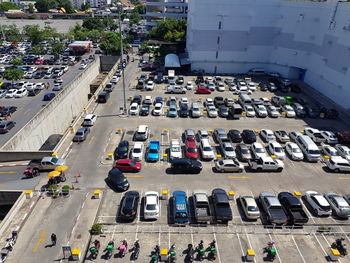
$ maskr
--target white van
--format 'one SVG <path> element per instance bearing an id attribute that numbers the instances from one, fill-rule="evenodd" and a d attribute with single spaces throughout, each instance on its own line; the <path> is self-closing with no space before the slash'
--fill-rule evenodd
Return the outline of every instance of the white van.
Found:
<path id="1" fill-rule="evenodd" d="M 315 143 L 309 136 L 305 135 L 301 135 L 296 138 L 296 142 L 300 148 L 306 158 L 309 162 L 318 162 L 321 158 L 320 150 L 319 149 Z"/>
<path id="2" fill-rule="evenodd" d="M 266 71 L 263 69 L 253 68 L 255 69 L 250 69 L 248 73 L 248 75 L 257 76 L 266 75 Z"/>
<path id="3" fill-rule="evenodd" d="M 252 101 L 251 100 L 250 96 L 246 94 L 242 93 L 239 95 L 239 101 L 242 106 L 246 104 L 251 104 Z"/>
<path id="4" fill-rule="evenodd" d="M 98 117 L 94 114 L 90 114 L 86 115 L 84 119 L 83 126 L 93 126 L 97 118 Z"/>

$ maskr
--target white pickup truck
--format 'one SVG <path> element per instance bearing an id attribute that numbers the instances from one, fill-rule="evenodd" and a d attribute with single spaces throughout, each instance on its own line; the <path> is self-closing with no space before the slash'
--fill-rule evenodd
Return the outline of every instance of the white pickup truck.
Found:
<path id="1" fill-rule="evenodd" d="M 41 159 L 34 159 L 30 161 L 29 166 L 30 167 L 39 169 L 40 171 L 45 170 L 56 170 L 54 169 L 58 166 L 65 165 L 65 160 L 54 157 L 45 157 Z"/>
<path id="2" fill-rule="evenodd" d="M 284 168 L 284 164 L 281 160 L 277 159 L 273 159 L 272 157 L 266 156 L 265 157 L 261 157 L 255 160 L 249 160 L 248 162 L 250 169 L 251 169 L 258 172 L 268 171 L 272 171 L 281 172 Z"/>
<path id="3" fill-rule="evenodd" d="M 186 93 L 186 89 L 184 87 L 173 85 L 169 85 L 167 88 L 167 93 L 174 94 L 184 94 Z"/>

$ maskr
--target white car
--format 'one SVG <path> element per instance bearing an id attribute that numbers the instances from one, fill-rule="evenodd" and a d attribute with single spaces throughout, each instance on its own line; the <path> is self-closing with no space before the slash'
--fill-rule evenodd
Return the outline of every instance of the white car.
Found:
<path id="1" fill-rule="evenodd" d="M 282 107 L 282 111 L 285 112 L 285 116 L 289 118 L 293 118 L 297 115 L 296 114 L 293 108 L 291 108 L 293 107 L 289 105 L 285 105 L 283 106 Z"/>
<path id="2" fill-rule="evenodd" d="M 229 86 L 229 90 L 235 93 L 239 92 L 238 91 L 238 87 L 235 83 L 231 83 Z"/>
<path id="3" fill-rule="evenodd" d="M 188 98 L 184 98 L 186 97 L 182 98 L 181 99 L 179 103 L 180 105 L 183 104 L 189 104 L 189 102 Z"/>
<path id="4" fill-rule="evenodd" d="M 55 83 L 63 84 L 63 79 L 61 78 L 57 78 L 54 80 L 54 84 Z"/>
<path id="5" fill-rule="evenodd" d="M 159 215 L 159 196 L 158 192 L 153 191 L 149 191 L 145 193 L 144 204 L 144 219 L 148 220 L 151 219 L 158 219 Z"/>
<path id="6" fill-rule="evenodd" d="M 257 158 L 262 157 L 266 157 L 267 155 L 265 148 L 260 144 L 260 143 L 256 142 L 251 145 L 251 151 L 254 157 Z"/>
<path id="7" fill-rule="evenodd" d="M 59 91 L 64 87 L 59 83 L 55 83 L 52 90 L 55 91 Z"/>
<path id="8" fill-rule="evenodd" d="M 252 82 L 248 82 L 247 85 L 249 90 L 254 91 L 258 90 L 257 89 L 257 83 Z"/>
<path id="9" fill-rule="evenodd" d="M 242 91 L 248 91 L 248 88 L 246 82 L 242 81 L 239 81 L 238 84 L 239 90 Z"/>
<path id="10" fill-rule="evenodd" d="M 11 89 L 7 91 L 5 97 L 6 98 L 13 98 L 17 92 L 17 89 Z"/>
<path id="11" fill-rule="evenodd" d="M 286 131 L 282 130 L 277 130 L 279 131 L 275 131 L 274 134 L 276 137 L 277 141 L 278 141 L 282 143 L 284 143 L 290 141 L 290 139 Z"/>
<path id="12" fill-rule="evenodd" d="M 296 142 L 296 140 L 298 137 L 304 135 L 302 133 L 293 131 L 294 132 L 290 132 L 289 135 L 291 141 Z"/>
<path id="13" fill-rule="evenodd" d="M 312 212 L 313 212 L 315 216 L 329 216 L 332 214 L 332 210 L 329 203 L 325 198 L 324 196 L 315 191 L 306 191 L 305 195 L 304 196 L 306 201 L 310 206 L 312 208 Z"/>
<path id="14" fill-rule="evenodd" d="M 35 88 L 38 89 L 43 90 L 45 87 L 44 83 L 36 83 L 36 84 Z"/>
<path id="15" fill-rule="evenodd" d="M 338 145 L 335 145 L 335 147 L 340 155 L 340 156 L 349 161 L 350 161 L 350 148 L 346 146 L 340 144 L 336 144 Z"/>
<path id="16" fill-rule="evenodd" d="M 280 114 L 275 106 L 271 105 L 270 104 L 267 108 L 268 113 L 271 118 L 277 118 L 281 115 Z"/>
<path id="17" fill-rule="evenodd" d="M 270 141 L 268 144 L 268 149 L 271 155 L 275 155 L 278 159 L 284 160 L 285 158 L 285 153 L 281 145 L 276 141 Z"/>
<path id="18" fill-rule="evenodd" d="M 194 85 L 192 81 L 188 81 L 186 85 L 186 89 L 189 90 L 193 90 L 194 89 Z"/>
<path id="19" fill-rule="evenodd" d="M 161 103 L 156 103 L 154 107 L 153 112 L 152 112 L 154 116 L 158 116 L 162 115 L 163 111 L 163 107 Z"/>
<path id="20" fill-rule="evenodd" d="M 229 142 L 222 142 L 220 145 L 220 149 L 222 153 L 224 158 L 227 159 L 234 159 L 236 158 L 236 154 L 232 144 Z"/>
<path id="21" fill-rule="evenodd" d="M 244 171 L 244 167 L 241 163 L 234 159 L 225 159 L 223 160 L 219 160 L 215 162 L 215 167 L 216 171 L 221 172 L 238 172 L 240 173 Z"/>
<path id="22" fill-rule="evenodd" d="M 212 98 L 206 98 L 205 103 L 204 102 L 205 106 L 209 106 L 210 105 L 214 106 L 214 102 Z"/>
<path id="23" fill-rule="evenodd" d="M 263 118 L 267 117 L 268 114 L 265 106 L 263 105 L 254 105 L 254 106 L 257 116 Z"/>
<path id="24" fill-rule="evenodd" d="M 29 72 L 29 71 L 25 73 L 24 78 L 29 79 L 33 78 L 33 72 Z"/>
<path id="25" fill-rule="evenodd" d="M 321 143 L 321 147 L 323 154 L 327 155 L 331 158 L 336 159 L 334 158 L 343 159 L 340 155 L 338 151 L 333 147 L 324 143 Z"/>
<path id="26" fill-rule="evenodd" d="M 219 82 L 217 85 L 217 90 L 220 92 L 224 92 L 225 90 L 225 84 L 223 82 Z"/>
<path id="27" fill-rule="evenodd" d="M 132 115 L 137 115 L 139 112 L 139 104 L 135 102 L 133 103 L 132 103 L 129 110 L 129 114 Z"/>
<path id="28" fill-rule="evenodd" d="M 210 106 L 212 105 L 208 106 L 207 107 L 207 111 L 208 117 L 212 118 L 216 118 L 218 115 L 217 108 L 216 110 L 215 106 Z"/>
<path id="29" fill-rule="evenodd" d="M 141 161 L 143 159 L 144 145 L 142 142 L 135 142 L 133 147 L 131 151 L 131 159 L 135 160 L 136 161 Z"/>
<path id="30" fill-rule="evenodd" d="M 145 89 L 149 91 L 155 90 L 154 89 L 154 87 L 155 85 L 153 81 L 148 81 L 146 85 L 146 88 Z"/>
<path id="31" fill-rule="evenodd" d="M 338 140 L 334 133 L 329 131 L 321 131 L 320 133 L 324 138 L 326 143 L 331 144 L 337 144 L 338 142 Z"/>
<path id="32" fill-rule="evenodd" d="M 119 81 L 120 77 L 115 75 L 114 75 L 111 80 L 111 83 L 115 84 Z"/>
<path id="33" fill-rule="evenodd" d="M 209 132 L 207 130 L 203 129 L 199 130 L 198 131 L 198 135 L 199 139 L 209 139 L 210 135 L 209 137 Z"/>
<path id="34" fill-rule="evenodd" d="M 215 158 L 215 154 L 213 148 L 210 144 L 208 139 L 202 139 L 200 143 L 200 146 L 202 159 L 207 160 L 213 160 Z"/>
<path id="35" fill-rule="evenodd" d="M 326 141 L 326 139 L 322 136 L 320 131 L 318 129 L 310 128 L 306 128 L 304 129 L 305 135 L 306 135 L 310 137 L 315 143 L 321 143 Z"/>
<path id="36" fill-rule="evenodd" d="M 341 157 L 339 158 L 340 157 L 335 158 L 331 157 L 331 158 L 326 160 L 326 164 L 328 168 L 332 171 L 337 173 L 340 172 L 350 172 L 350 162 L 345 159 Z"/>
<path id="37" fill-rule="evenodd" d="M 143 104 L 151 105 L 153 102 L 152 96 L 145 96 L 144 101 L 143 99 Z"/>
<path id="38" fill-rule="evenodd" d="M 250 105 L 245 105 L 244 108 L 245 113 L 246 111 L 246 116 L 249 117 L 255 117 L 256 114 L 253 107 Z"/>
<path id="39" fill-rule="evenodd" d="M 17 98 L 21 98 L 27 95 L 28 94 L 28 90 L 27 89 L 23 87 L 23 88 L 18 89 L 16 93 L 15 95 L 14 93 L 14 97 Z"/>
<path id="40" fill-rule="evenodd" d="M 87 64 L 83 63 L 81 64 L 80 65 L 79 69 L 82 70 L 86 68 L 87 66 Z"/>
<path id="41" fill-rule="evenodd" d="M 254 197 L 250 195 L 249 195 L 244 194 L 239 196 L 239 201 L 246 217 L 249 219 L 255 220 L 259 218 L 260 216 L 259 208 L 258 207 Z"/>
<path id="42" fill-rule="evenodd" d="M 301 150 L 297 144 L 292 142 L 287 142 L 285 146 L 285 149 L 288 154 L 292 160 L 296 161 L 300 161 L 304 159 L 304 156 Z"/>
<path id="43" fill-rule="evenodd" d="M 180 142 L 178 139 L 172 139 L 171 141 L 170 148 L 169 153 L 170 151 L 170 159 L 172 160 L 178 158 L 182 158 L 182 152 Z"/>
<path id="44" fill-rule="evenodd" d="M 267 129 L 263 129 L 260 131 L 260 135 L 261 137 L 265 142 L 274 141 L 276 140 L 276 138 L 273 132 L 272 131 L 272 130 Z"/>
<path id="45" fill-rule="evenodd" d="M 27 90 L 30 91 L 35 89 L 36 88 L 36 84 L 34 83 L 28 83 L 26 87 Z"/>
<path id="46" fill-rule="evenodd" d="M 208 82 L 207 87 L 209 89 L 212 91 L 215 91 L 215 83 L 213 82 Z"/>

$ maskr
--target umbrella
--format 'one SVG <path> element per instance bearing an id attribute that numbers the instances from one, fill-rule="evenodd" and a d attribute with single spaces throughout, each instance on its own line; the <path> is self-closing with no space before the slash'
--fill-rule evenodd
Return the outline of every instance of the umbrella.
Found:
<path id="1" fill-rule="evenodd" d="M 60 173 L 59 171 L 52 171 L 48 174 L 48 178 L 52 178 L 57 176 L 61 174 Z"/>
<path id="2" fill-rule="evenodd" d="M 55 169 L 55 171 L 62 172 L 66 171 L 69 167 L 65 165 L 60 165 L 62 166 L 57 166 Z"/>

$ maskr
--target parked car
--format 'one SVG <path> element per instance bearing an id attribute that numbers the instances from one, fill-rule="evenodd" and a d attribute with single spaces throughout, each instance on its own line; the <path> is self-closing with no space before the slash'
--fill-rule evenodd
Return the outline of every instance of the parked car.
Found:
<path id="1" fill-rule="evenodd" d="M 287 142 L 285 148 L 286 151 L 291 159 L 295 161 L 300 161 L 304 159 L 304 156 L 301 150 L 297 144 L 293 142 Z"/>
<path id="2" fill-rule="evenodd" d="M 174 191 L 173 193 L 172 202 L 174 221 L 175 224 L 184 224 L 188 222 L 189 220 L 189 215 L 187 197 L 185 192 L 183 191 Z"/>
<path id="3" fill-rule="evenodd" d="M 268 149 L 271 155 L 273 155 L 277 157 L 277 158 L 282 160 L 285 159 L 285 154 L 283 149 L 281 145 L 276 141 L 270 141 L 268 144 Z"/>
<path id="4" fill-rule="evenodd" d="M 292 194 L 288 192 L 281 192 L 278 194 L 278 198 L 280 202 L 284 208 L 285 211 L 287 216 L 288 216 L 288 220 L 290 224 L 298 224 L 298 225 L 307 223 L 309 219 L 307 215 L 303 209 L 302 205 L 298 198 Z"/>
<path id="5" fill-rule="evenodd" d="M 195 142 L 196 141 L 186 141 L 185 144 L 185 157 L 191 159 L 197 160 L 199 156 L 198 155 L 198 151 L 197 146 Z"/>
<path id="6" fill-rule="evenodd" d="M 309 136 L 315 143 L 321 143 L 326 141 L 326 139 L 322 136 L 320 131 L 318 129 L 310 128 L 305 128 L 304 131 L 305 135 Z"/>
<path id="7" fill-rule="evenodd" d="M 274 134 L 277 140 L 278 141 L 282 143 L 285 143 L 289 141 L 290 140 L 288 135 L 286 131 L 282 130 L 277 130 L 279 131 L 275 131 Z"/>
<path id="8" fill-rule="evenodd" d="M 340 145 L 342 144 L 338 144 L 336 145 L 335 146 L 335 147 L 340 155 L 340 156 L 349 161 L 350 161 L 350 148 L 348 146 Z"/>
<path id="9" fill-rule="evenodd" d="M 336 132 L 336 137 L 338 138 L 339 142 L 339 143 L 346 144 L 350 144 L 350 131 L 343 131 L 341 132 Z"/>
<path id="10" fill-rule="evenodd" d="M 210 144 L 208 139 L 202 139 L 200 143 L 201 155 L 202 159 L 205 160 L 213 160 L 215 158 L 215 154 L 213 148 Z"/>
<path id="11" fill-rule="evenodd" d="M 4 134 L 9 132 L 11 129 L 15 127 L 16 122 L 12 121 L 1 121 L 0 124 L 0 134 Z"/>
<path id="12" fill-rule="evenodd" d="M 131 151 L 131 159 L 137 161 L 141 161 L 143 159 L 144 149 L 144 144 L 141 142 L 135 142 L 133 147 Z"/>
<path id="13" fill-rule="evenodd" d="M 199 118 L 201 115 L 201 111 L 198 103 L 193 103 L 191 109 L 191 117 L 194 118 Z"/>
<path id="14" fill-rule="evenodd" d="M 260 135 L 262 139 L 266 142 L 275 141 L 276 139 L 275 135 L 274 134 L 271 130 L 267 129 L 263 129 L 260 131 Z"/>
<path id="15" fill-rule="evenodd" d="M 160 157 L 160 142 L 158 141 L 150 141 L 149 145 L 146 152 L 146 161 L 149 162 L 155 162 L 159 161 Z"/>
<path id="16" fill-rule="evenodd" d="M 215 167 L 216 171 L 221 172 L 239 172 L 239 173 L 243 172 L 244 168 L 244 166 L 234 159 L 222 159 L 224 160 L 219 160 L 215 162 Z"/>
<path id="17" fill-rule="evenodd" d="M 255 117 L 256 114 L 253 107 L 251 105 L 247 104 L 245 105 L 244 106 L 244 111 L 246 112 L 246 116 L 249 117 Z"/>
<path id="18" fill-rule="evenodd" d="M 46 93 L 43 98 L 44 101 L 50 101 L 51 100 L 56 96 L 55 93 Z"/>
<path id="19" fill-rule="evenodd" d="M 154 191 L 148 191 L 145 193 L 144 202 L 144 219 L 147 220 L 154 219 L 158 219 L 160 210 L 159 201 L 159 193 Z"/>
<path id="20" fill-rule="evenodd" d="M 209 199 L 207 194 L 206 191 L 202 190 L 194 190 L 192 194 L 193 198 L 193 203 L 195 219 L 197 223 L 204 224 L 210 223 L 211 219 L 211 215 L 210 208 Z"/>
<path id="21" fill-rule="evenodd" d="M 79 128 L 76 133 L 74 137 L 73 138 L 73 142 L 81 142 L 86 140 L 87 136 L 90 132 L 90 128 L 88 127 L 81 127 L 83 128 Z"/>
<path id="22" fill-rule="evenodd" d="M 115 164 L 114 167 L 118 169 L 123 172 L 137 172 L 141 171 L 141 163 L 135 161 L 130 159 L 118 159 Z"/>
<path id="23" fill-rule="evenodd" d="M 268 192 L 261 192 L 259 196 L 259 200 L 266 214 L 268 223 L 276 225 L 283 225 L 287 224 L 287 220 L 288 220 L 287 216 L 280 202 L 274 193 Z"/>
<path id="24" fill-rule="evenodd" d="M 185 141 L 195 141 L 195 131 L 192 129 L 185 129 L 184 133 L 184 137 Z"/>
<path id="25" fill-rule="evenodd" d="M 229 130 L 228 134 L 227 134 L 229 139 L 234 143 L 238 143 L 242 142 L 242 136 L 239 130 L 236 130 L 232 129 L 234 130 Z"/>
<path id="26" fill-rule="evenodd" d="M 198 137 L 199 140 L 204 139 L 209 139 L 210 136 L 208 131 L 204 129 L 201 129 L 200 131 L 199 129 L 197 133 Z"/>
<path id="27" fill-rule="evenodd" d="M 126 159 L 128 157 L 129 147 L 129 142 L 125 140 L 122 140 L 118 145 L 115 150 L 114 153 L 114 160 L 121 159 Z"/>
<path id="28" fill-rule="evenodd" d="M 139 110 L 139 115 L 142 116 L 148 116 L 150 111 L 150 106 L 146 104 L 143 104 L 141 107 L 140 112 Z"/>
<path id="29" fill-rule="evenodd" d="M 267 117 L 268 113 L 266 107 L 263 105 L 254 105 L 255 110 L 258 117 L 263 118 Z"/>
<path id="30" fill-rule="evenodd" d="M 248 144 L 256 142 L 256 134 L 251 130 L 247 130 L 247 129 L 242 131 L 242 138 L 244 142 L 244 143 L 248 143 Z"/>
<path id="31" fill-rule="evenodd" d="M 134 135 L 134 141 L 145 141 L 149 138 L 150 132 L 149 127 L 146 125 L 139 125 L 137 128 L 137 129 Z"/>
<path id="32" fill-rule="evenodd" d="M 217 189 L 212 190 L 212 197 L 214 212 L 215 219 L 218 221 L 225 223 L 232 220 L 232 212 L 227 194 L 225 190 L 219 188 L 215 188 Z"/>
<path id="33" fill-rule="evenodd" d="M 267 109 L 268 115 L 272 118 L 277 118 L 281 115 L 280 114 L 275 106 L 271 105 L 269 105 L 268 107 L 267 105 Z"/>
<path id="34" fill-rule="evenodd" d="M 244 213 L 247 219 L 253 220 L 257 220 L 260 216 L 260 212 L 256 202 L 254 196 L 246 194 L 241 194 L 238 199 Z"/>
<path id="35" fill-rule="evenodd" d="M 182 158 L 182 154 L 180 142 L 178 139 L 172 139 L 171 142 L 169 152 L 170 156 L 169 154 L 170 160 L 172 160 L 178 158 Z"/>
<path id="36" fill-rule="evenodd" d="M 152 110 L 152 115 L 155 116 L 159 116 L 163 114 L 163 107 L 161 103 L 157 103 L 154 107 L 153 112 Z"/>
<path id="37" fill-rule="evenodd" d="M 139 204 L 139 199 L 140 197 L 139 192 L 135 191 L 129 191 L 127 192 L 126 192 L 121 202 L 120 207 L 120 218 L 123 220 L 133 221 L 136 218 Z"/>
<path id="38" fill-rule="evenodd" d="M 323 136 L 325 140 L 326 143 L 331 144 L 336 144 L 338 143 L 338 139 L 333 132 L 329 131 L 321 131 L 321 136 Z"/>
<path id="39" fill-rule="evenodd" d="M 138 104 L 134 102 L 135 103 L 132 103 L 129 109 L 129 114 L 132 115 L 137 115 L 139 112 L 139 106 Z"/>
<path id="40" fill-rule="evenodd" d="M 272 172 L 270 171 L 278 172 L 282 172 L 283 168 L 284 170 L 284 165 L 282 161 L 277 159 L 274 159 L 268 156 L 264 156 L 266 157 L 261 157 L 257 159 L 251 160 L 248 161 L 249 167 L 251 170 L 259 172 L 263 172 L 265 171 Z"/>
<path id="41" fill-rule="evenodd" d="M 322 151 L 324 155 L 328 155 L 330 158 L 337 159 L 342 159 L 342 158 L 336 149 L 333 147 L 324 143 L 322 143 L 321 146 Z"/>
<path id="42" fill-rule="evenodd" d="M 328 159 L 327 159 L 325 163 L 329 170 L 330 170 L 337 173 L 342 172 L 350 172 L 350 165 L 349 161 L 341 157 L 340 158 L 338 157 L 336 158 L 332 157 Z"/>
<path id="43" fill-rule="evenodd" d="M 265 148 L 258 142 L 254 142 L 251 146 L 251 151 L 252 155 L 256 158 L 268 156 L 267 155 Z"/>
<path id="44" fill-rule="evenodd" d="M 120 170 L 116 168 L 113 168 L 109 171 L 108 176 L 106 179 L 107 183 L 109 184 L 118 191 L 121 192 L 126 191 L 128 190 L 130 186 L 128 181 L 127 179 Z"/>
<path id="45" fill-rule="evenodd" d="M 294 132 L 290 132 L 289 135 L 289 137 L 292 142 L 296 142 L 296 140 L 298 137 L 303 135 L 302 133 L 293 131 Z"/>
<path id="46" fill-rule="evenodd" d="M 346 200 L 345 201 L 344 197 L 332 192 L 328 192 L 324 194 L 324 196 L 329 203 L 332 209 L 334 215 L 335 215 L 341 218 L 346 218 L 346 219 L 350 217 L 350 207 Z"/>
<path id="47" fill-rule="evenodd" d="M 216 142 L 220 143 L 221 142 L 229 142 L 230 140 L 225 131 L 226 130 L 224 130 L 220 128 L 216 128 L 215 130 L 214 128 L 213 138 L 214 138 Z"/>
<path id="48" fill-rule="evenodd" d="M 12 115 L 13 113 L 17 111 L 17 107 L 15 106 L 3 106 L 5 107 L 1 107 L 0 110 L 0 116 L 3 117 L 8 117 Z"/>
<path id="49" fill-rule="evenodd" d="M 314 215 L 317 216 L 329 216 L 332 214 L 332 210 L 330 205 L 329 203 L 324 196 L 315 191 L 306 191 L 305 195 L 304 196 L 306 201 L 310 206 Z"/>
<path id="50" fill-rule="evenodd" d="M 210 106 L 212 105 L 208 106 L 207 107 L 207 111 L 208 117 L 212 118 L 216 118 L 218 115 L 217 108 L 216 110 L 215 106 Z"/>
<path id="51" fill-rule="evenodd" d="M 237 157 L 242 161 L 247 161 L 253 158 L 252 157 L 249 147 L 245 144 L 241 143 L 236 146 Z"/>
<path id="52" fill-rule="evenodd" d="M 179 117 L 187 118 L 189 115 L 189 109 L 188 104 L 180 104 L 179 115 Z"/>
<path id="53" fill-rule="evenodd" d="M 202 164 L 198 161 L 193 158 L 175 158 L 177 159 L 172 159 L 171 164 L 171 169 L 173 173 L 198 174 L 201 172 L 202 168 Z"/>
<path id="54" fill-rule="evenodd" d="M 167 118 L 168 117 L 174 118 L 177 117 L 177 109 L 176 104 L 173 104 L 169 106 L 167 114 Z"/>

